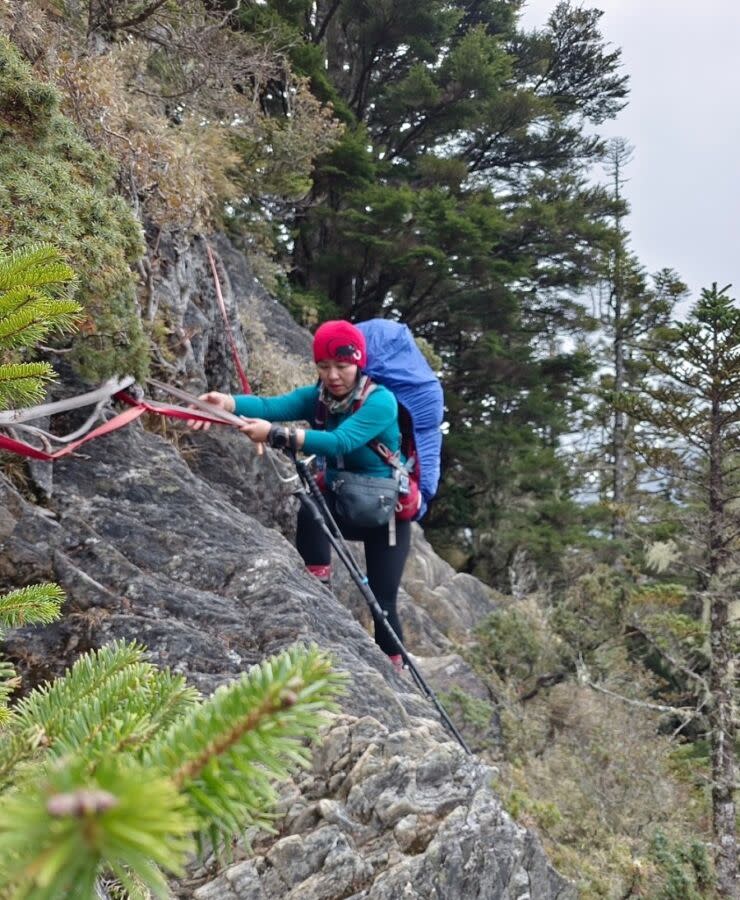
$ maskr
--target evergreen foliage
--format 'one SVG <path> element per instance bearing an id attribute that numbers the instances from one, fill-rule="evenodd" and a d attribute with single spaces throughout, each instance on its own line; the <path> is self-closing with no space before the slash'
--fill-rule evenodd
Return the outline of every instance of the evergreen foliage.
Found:
<path id="1" fill-rule="evenodd" d="M 308 741 L 316 737 L 323 711 L 332 707 L 340 680 L 318 649 L 296 647 L 268 660 L 202 702 L 182 678 L 144 662 L 142 647 L 121 642 L 82 657 L 65 676 L 32 692 L 14 709 L 0 737 L 0 765 L 6 786 L 0 805 L 0 875 L 14 898 L 90 898 L 98 876 L 110 872 L 130 891 L 139 881 L 157 896 L 168 896 L 164 873 L 179 874 L 194 846 L 222 848 L 249 824 L 267 826 L 276 796 L 273 780 L 285 777 L 293 767 L 306 765 L 309 757 Z"/>
<path id="2" fill-rule="evenodd" d="M 732 609 L 736 606 L 738 519 L 736 502 L 739 491 L 737 459 L 740 453 L 740 311 L 725 289 L 716 285 L 704 290 L 685 321 L 657 330 L 648 354 L 655 376 L 644 379 L 639 392 L 621 400 L 626 410 L 647 429 L 651 447 L 647 460 L 661 473 L 672 472 L 688 483 L 688 493 L 703 510 L 700 542 L 702 568 L 699 581 L 709 626 L 709 672 L 706 684 L 712 768 L 712 798 L 717 888 L 722 897 L 735 897 L 737 884 L 736 739 L 736 624 Z"/>
<path id="3" fill-rule="evenodd" d="M 615 397 L 634 388 L 650 367 L 644 351 L 644 343 L 656 329 L 668 323 L 676 303 L 686 295 L 686 287 L 672 270 L 665 269 L 649 277 L 629 248 L 629 236 L 622 223 L 630 208 L 622 194 L 625 181 L 625 170 L 632 158 L 632 149 L 623 138 L 615 138 L 608 142 L 606 160 L 611 181 L 614 212 L 614 234 L 604 260 L 604 279 L 597 294 L 596 317 L 602 329 L 596 352 L 602 364 L 599 395 L 601 402 L 591 414 L 594 419 L 583 422 L 586 430 L 601 427 L 606 438 L 606 445 L 597 439 L 589 456 L 584 462 L 599 474 L 601 499 L 609 504 L 611 516 L 611 532 L 616 545 L 625 538 L 628 510 L 637 506 L 641 491 L 642 471 L 635 453 L 629 453 L 628 444 L 634 441 L 634 424 L 622 407 L 614 402 Z"/>
<path id="4" fill-rule="evenodd" d="M 656 900 L 699 900 L 706 895 L 706 890 L 711 886 L 711 875 L 705 848 L 697 841 L 691 842 L 688 846 L 669 840 L 663 832 L 657 832 L 653 839 L 651 850 L 651 856 L 662 872 L 662 882 L 656 894 Z"/>
<path id="5" fill-rule="evenodd" d="M 684 322 L 668 320 L 681 286 L 674 273 L 663 271 L 650 284 L 626 256 L 621 271 L 621 315 L 604 321 L 610 329 L 621 328 L 625 351 L 621 393 L 615 391 L 616 378 L 603 386 L 602 401 L 606 424 L 615 401 L 626 416 L 624 532 L 617 540 L 610 536 L 613 507 L 599 525 L 603 534 L 568 548 L 568 578 L 498 611 L 480 629 L 467 654 L 500 699 L 502 789 L 512 813 L 538 827 L 556 864 L 579 880 L 582 896 L 731 897 L 736 888 L 736 693 L 737 483 L 740 313 L 725 289 L 706 289 Z M 715 859 L 711 868 L 708 850 L 713 843 Z"/>
<path id="6" fill-rule="evenodd" d="M 0 597 L 0 637 L 5 629 L 17 627 L 30 623 L 49 624 L 57 618 L 63 597 L 63 593 L 58 586 L 51 584 L 29 586 L 12 591 Z"/>
<path id="7" fill-rule="evenodd" d="M 64 111 L 92 146 L 104 152 L 116 170 L 118 186 L 149 233 L 174 233 L 180 241 L 215 228 L 227 227 L 248 253 L 259 277 L 271 288 L 275 288 L 274 239 L 285 207 L 300 203 L 311 187 L 314 158 L 333 146 L 342 128 L 327 105 L 311 93 L 305 79 L 295 75 L 285 55 L 285 40 L 272 28 L 252 35 L 234 28 L 232 10 L 205 0 L 142 4 L 127 2 L 116 3 L 63 4 L 52 21 L 37 10 L 36 29 L 27 24 L 25 38 L 37 70 L 59 89 Z M 147 257 L 138 263 L 143 274 L 155 270 L 158 261 L 156 238 Z M 33 34 L 45 28 L 56 38 L 40 46 Z M 11 22 L 14 38 L 24 37 L 20 12 Z"/>
<path id="8" fill-rule="evenodd" d="M 0 348 L 4 350 L 3 362 L 0 366 L 0 408 L 31 404 L 38 401 L 43 394 L 44 383 L 52 377 L 52 369 L 47 363 L 27 360 L 23 353 L 33 347 L 49 333 L 70 331 L 79 319 L 80 307 L 70 295 L 74 274 L 57 249 L 49 245 L 33 244 L 24 249 L 0 256 Z"/>
<path id="9" fill-rule="evenodd" d="M 70 330 L 76 322 L 80 308 L 70 295 L 74 284 L 74 272 L 57 249 L 49 245 L 35 244 L 24 249 L 0 255 L 0 409 L 37 401 L 43 396 L 45 384 L 54 376 L 48 363 L 25 361 L 35 344 L 50 332 Z M 0 596 L 0 637 L 10 628 L 29 623 L 47 624 L 58 617 L 63 595 L 58 585 L 42 584 L 20 588 Z M 0 727 L 9 719 L 8 701 L 18 682 L 13 666 L 0 660 Z M 30 96 L 42 102 L 49 97 L 43 90 L 29 91 L 27 83 L 21 82 L 17 87 L 19 111 Z"/>

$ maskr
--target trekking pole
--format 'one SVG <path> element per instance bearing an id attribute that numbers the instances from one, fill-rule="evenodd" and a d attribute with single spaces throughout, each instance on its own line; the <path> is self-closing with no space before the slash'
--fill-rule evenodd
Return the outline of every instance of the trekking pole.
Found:
<path id="1" fill-rule="evenodd" d="M 408 653 L 401 640 L 388 621 L 386 612 L 382 608 L 369 586 L 368 580 L 348 546 L 309 467 L 309 460 L 300 459 L 291 451 L 286 451 L 293 461 L 304 487 L 294 492 L 298 500 L 311 515 L 317 525 L 326 535 L 331 545 L 344 565 L 363 596 L 376 620 L 380 622 L 411 673 L 415 682 L 424 695 L 433 703 L 445 725 L 466 753 L 472 753 L 456 726 Z"/>

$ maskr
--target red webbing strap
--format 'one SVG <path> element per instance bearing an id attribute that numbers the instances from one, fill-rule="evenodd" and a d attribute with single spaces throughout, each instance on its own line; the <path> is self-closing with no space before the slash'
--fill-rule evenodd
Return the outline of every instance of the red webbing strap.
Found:
<path id="1" fill-rule="evenodd" d="M 128 424 L 136 419 L 147 410 L 142 407 L 132 407 L 116 416 L 107 422 L 90 432 L 82 438 L 52 453 L 40 450 L 22 441 L 0 435 L 0 448 L 30 458 L 46 461 L 53 461 L 69 454 L 88 441 L 106 434 Z"/>
<path id="2" fill-rule="evenodd" d="M 241 363 L 232 330 L 230 325 L 221 290 L 220 280 L 218 274 L 213 254 L 209 243 L 205 242 L 207 252 L 212 270 L 218 303 L 224 323 L 231 350 L 232 357 L 234 365 L 244 394 L 252 394 L 251 388 Z"/>
<path id="3" fill-rule="evenodd" d="M 115 395 L 117 399 L 127 404 L 129 408 L 91 431 L 82 438 L 52 453 L 41 450 L 25 442 L 0 434 L 0 450 L 4 450 L 29 458 L 45 461 L 53 461 L 68 455 L 87 442 L 125 426 L 139 418 L 145 412 L 181 419 L 203 421 L 221 425 L 230 424 L 222 419 L 213 418 L 195 410 L 190 410 L 137 400 L 123 391 Z"/>
<path id="4" fill-rule="evenodd" d="M 225 425 L 233 427 L 240 427 L 241 423 L 234 415 L 229 420 L 218 416 L 212 416 L 205 412 L 194 408 L 185 408 L 152 401 L 138 400 L 123 391 L 115 395 L 116 399 L 135 407 L 141 407 L 144 411 L 159 415 L 188 421 L 193 420 L 218 425 Z"/>
<path id="5" fill-rule="evenodd" d="M 226 425 L 231 424 L 221 418 L 211 417 L 195 409 L 191 410 L 165 404 L 149 402 L 145 400 L 139 400 L 123 391 L 115 395 L 116 399 L 130 406 L 158 415 L 186 420 L 194 420 L 208 422 L 213 424 Z"/>

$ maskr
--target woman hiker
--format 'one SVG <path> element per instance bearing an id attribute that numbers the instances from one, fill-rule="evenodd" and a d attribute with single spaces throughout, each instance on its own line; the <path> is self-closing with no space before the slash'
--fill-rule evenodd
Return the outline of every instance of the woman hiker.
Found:
<path id="1" fill-rule="evenodd" d="M 205 393 L 200 399 L 244 418 L 243 431 L 256 443 L 265 443 L 277 449 L 289 448 L 325 458 L 326 499 L 334 515 L 335 507 L 331 486 L 342 471 L 380 478 L 392 478 L 393 470 L 367 443 L 376 439 L 393 453 L 399 452 L 401 439 L 396 398 L 391 391 L 380 385 L 370 383 L 362 371 L 367 362 L 365 339 L 361 331 L 346 320 L 327 321 L 317 329 L 313 342 L 313 354 L 318 372 L 318 382 L 279 396 L 231 395 L 218 392 Z M 410 521 L 395 520 L 395 543 L 390 539 L 389 524 L 365 528 L 335 516 L 345 539 L 364 541 L 369 586 L 397 636 L 404 641 L 397 611 L 397 594 L 410 543 Z M 330 579 L 330 544 L 324 532 L 318 528 L 307 510 L 302 505 L 298 511 L 296 545 L 309 571 L 325 583 Z M 375 641 L 398 671 L 403 667 L 402 658 L 382 623 L 375 617 Z M 274 422 L 307 421 L 316 424 L 317 410 L 326 410 L 321 429 L 287 428 Z M 208 428 L 208 423 L 192 421 L 191 428 Z"/>

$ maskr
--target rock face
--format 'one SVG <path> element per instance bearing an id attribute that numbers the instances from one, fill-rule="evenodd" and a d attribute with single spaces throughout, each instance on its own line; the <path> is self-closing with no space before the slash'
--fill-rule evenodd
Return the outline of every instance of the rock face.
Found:
<path id="1" fill-rule="evenodd" d="M 413 687 L 408 675 L 397 676 L 362 625 L 366 612 L 346 576 L 337 577 L 336 597 L 306 573 L 291 541 L 295 502 L 265 458 L 258 458 L 246 438 L 225 429 L 202 434 L 162 433 L 160 425 L 138 423 L 87 445 L 82 453 L 55 463 L 42 508 L 0 475 L 0 588 L 56 580 L 68 594 L 62 621 L 43 629 L 19 629 L 8 636 L 5 649 L 30 684 L 60 674 L 80 653 L 116 638 L 136 639 L 148 647 L 152 661 L 183 673 L 205 693 L 293 641 L 314 641 L 331 652 L 350 676 L 341 716 L 332 720 L 311 772 L 285 788 L 278 834 L 255 840 L 254 854 L 220 873 L 211 871 L 175 888 L 181 897 L 277 900 L 281 898 L 509 898 L 543 900 L 575 896 L 549 865 L 536 839 L 505 815 L 495 795 L 495 771 L 466 755 L 441 726 L 433 706 Z M 496 602 L 489 589 L 438 560 L 418 528 L 405 580 L 402 609 L 410 652 L 426 656 L 431 680 L 461 668 L 451 648 Z M 188 325 L 188 347 L 172 366 L 190 388 L 227 387 L 231 370 L 226 341 L 212 335 L 218 315 L 202 247 L 195 246 L 160 269 L 155 307 L 174 329 Z M 304 369 L 310 340 L 254 282 L 243 259 L 221 237 L 213 243 L 229 266 L 223 294 L 234 321 L 266 311 L 264 329 L 280 335 L 276 356 Z M 75 388 L 65 376 L 62 391 Z"/>
<path id="2" fill-rule="evenodd" d="M 376 719 L 341 717 L 333 721 L 315 758 L 314 772 L 285 791 L 280 833 L 268 843 L 254 843 L 254 854 L 194 891 L 195 900 L 239 900 L 347 898 L 354 900 L 432 900 L 473 900 L 479 898 L 554 900 L 570 896 L 568 889 L 548 867 L 536 840 L 502 811 L 491 790 L 497 772 L 466 756 L 456 743 L 442 743 L 424 723 L 409 730 L 390 731 Z"/>

